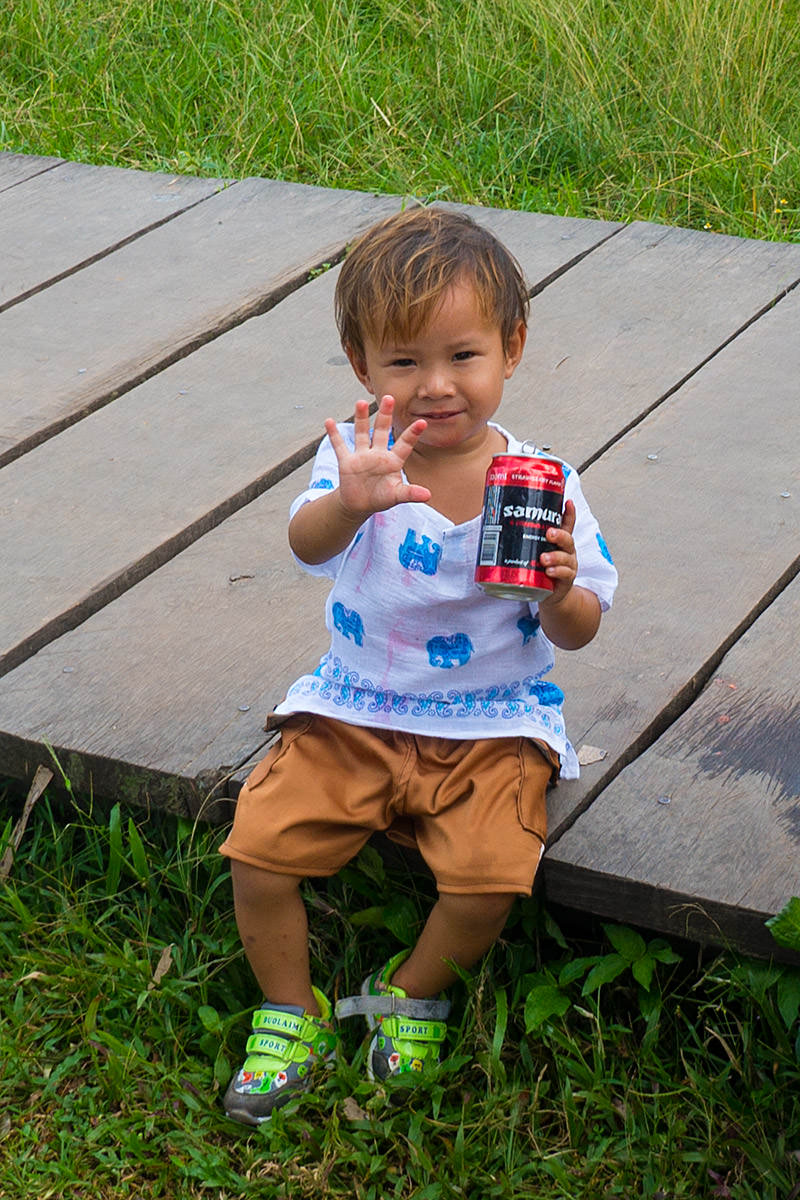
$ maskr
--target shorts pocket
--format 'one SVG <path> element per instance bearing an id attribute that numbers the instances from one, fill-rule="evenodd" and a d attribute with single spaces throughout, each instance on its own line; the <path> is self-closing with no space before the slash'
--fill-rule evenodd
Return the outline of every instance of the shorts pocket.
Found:
<path id="1" fill-rule="evenodd" d="M 532 740 L 525 738 L 519 738 L 520 783 L 517 798 L 517 814 L 520 824 L 526 831 L 534 834 L 544 843 L 546 839 L 547 827 L 546 794 L 554 769 L 553 764 Z"/>
<path id="2" fill-rule="evenodd" d="M 280 735 L 270 748 L 266 756 L 252 769 L 243 786 L 249 791 L 253 791 L 267 776 L 275 764 L 282 756 L 295 739 L 307 731 L 314 717 L 310 714 L 301 714 L 297 716 L 291 716 L 280 726 Z"/>

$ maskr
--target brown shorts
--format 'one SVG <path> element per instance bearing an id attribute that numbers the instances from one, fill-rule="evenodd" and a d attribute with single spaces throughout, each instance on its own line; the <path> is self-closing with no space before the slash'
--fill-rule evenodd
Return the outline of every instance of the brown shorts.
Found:
<path id="1" fill-rule="evenodd" d="M 220 849 L 223 854 L 248 864 L 282 874 L 331 876 L 356 855 L 374 831 L 386 831 L 398 841 L 407 841 L 409 832 L 435 877 L 440 892 L 529 894 L 543 850 L 546 833 L 546 788 L 558 769 L 558 757 L 550 748 L 521 737 L 465 741 L 351 725 L 315 715 L 298 714 L 285 721 L 279 740 L 250 774 L 239 795 L 232 831 Z"/>

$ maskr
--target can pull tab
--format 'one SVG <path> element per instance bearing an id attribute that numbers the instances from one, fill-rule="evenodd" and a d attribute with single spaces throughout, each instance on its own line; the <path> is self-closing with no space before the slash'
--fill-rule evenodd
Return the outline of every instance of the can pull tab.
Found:
<path id="1" fill-rule="evenodd" d="M 523 455 L 530 456 L 537 456 L 537 447 L 535 442 L 531 440 L 527 440 L 522 443 L 520 448 Z"/>

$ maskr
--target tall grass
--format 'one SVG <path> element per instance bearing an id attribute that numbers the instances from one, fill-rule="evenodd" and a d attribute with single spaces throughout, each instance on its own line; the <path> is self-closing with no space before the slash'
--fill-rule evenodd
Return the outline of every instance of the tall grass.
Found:
<path id="1" fill-rule="evenodd" d="M 800 238 L 800 5 L 792 0 L 541 0 L 173 0 L 3 0 L 0 16 L 0 145 L 4 148 L 138 167 L 234 176 L 253 175 L 614 219 L 637 217 L 766 238 Z"/>

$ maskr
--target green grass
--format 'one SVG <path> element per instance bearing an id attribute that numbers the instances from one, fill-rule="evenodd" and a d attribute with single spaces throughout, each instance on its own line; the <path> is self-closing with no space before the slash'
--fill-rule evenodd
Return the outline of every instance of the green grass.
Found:
<path id="1" fill-rule="evenodd" d="M 316 1093 L 291 1102 L 268 1126 L 252 1132 L 225 1121 L 219 1097 L 242 1054 L 249 1010 L 260 1000 L 236 937 L 227 864 L 216 851 L 222 831 L 76 800 L 57 803 L 46 794 L 35 811 L 0 899 L 0 1198 L 133 1198 L 338 1197 L 358 1200 L 479 1198 L 730 1197 L 736 1200 L 788 1200 L 800 1196 L 800 972 L 722 955 L 699 960 L 696 951 L 615 927 L 574 929 L 566 936 L 536 900 L 519 903 L 499 944 L 478 975 L 454 993 L 453 1032 L 440 1082 L 404 1101 L 365 1081 L 360 1023 L 344 1023 L 345 1056 Z M 413 937 L 433 895 L 427 877 L 388 872 L 370 849 L 326 889 L 308 887 L 315 978 L 333 996 L 354 991 L 367 970 Z M 5 795 L 3 811 L 15 816 L 19 799 Z"/>
<path id="2" fill-rule="evenodd" d="M 796 0 L 642 0 L 420 0 L 71 0 L 3 0 L 0 4 L 0 148 L 141 168 L 241 177 L 247 174 L 533 210 L 617 219 L 640 218 L 763 238 L 800 238 L 800 6 Z"/>

